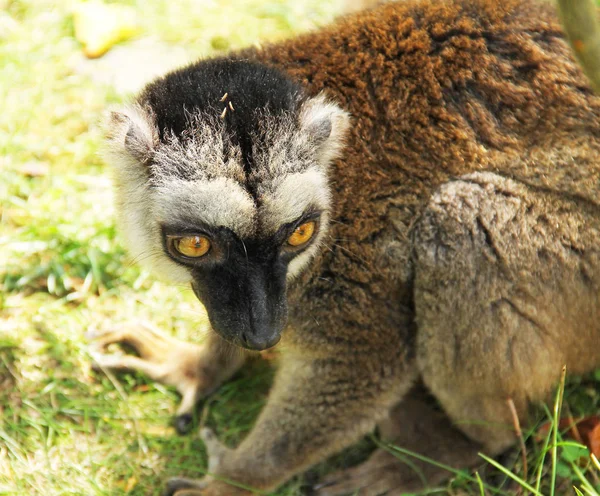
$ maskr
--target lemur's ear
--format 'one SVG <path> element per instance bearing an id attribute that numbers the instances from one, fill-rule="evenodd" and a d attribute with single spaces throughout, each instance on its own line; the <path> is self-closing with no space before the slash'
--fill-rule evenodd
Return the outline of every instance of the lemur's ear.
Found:
<path id="1" fill-rule="evenodd" d="M 158 142 L 158 134 L 151 114 L 143 109 L 139 106 L 129 106 L 116 111 L 111 111 L 106 128 L 106 134 L 110 147 L 109 151 L 113 154 L 119 155 L 123 158 L 130 158 L 141 164 L 146 164 L 151 160 Z"/>
<path id="2" fill-rule="evenodd" d="M 300 112 L 300 127 L 303 132 L 317 149 L 319 160 L 325 165 L 338 156 L 343 148 L 345 139 L 350 123 L 350 115 L 336 104 L 327 100 L 325 95 L 322 93 L 315 97 L 308 99 L 302 106 Z"/>

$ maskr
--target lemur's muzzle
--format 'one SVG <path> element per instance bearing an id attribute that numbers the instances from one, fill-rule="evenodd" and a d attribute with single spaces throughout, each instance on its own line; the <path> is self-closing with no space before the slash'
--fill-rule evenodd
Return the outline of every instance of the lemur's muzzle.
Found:
<path id="1" fill-rule="evenodd" d="M 260 351 L 276 345 L 287 322 L 286 277 L 285 270 L 278 271 L 276 267 L 252 266 L 246 268 L 240 273 L 223 273 L 216 277 L 196 279 L 191 285 L 196 295 L 206 308 L 213 330 L 226 340 L 234 344 L 250 350 Z"/>

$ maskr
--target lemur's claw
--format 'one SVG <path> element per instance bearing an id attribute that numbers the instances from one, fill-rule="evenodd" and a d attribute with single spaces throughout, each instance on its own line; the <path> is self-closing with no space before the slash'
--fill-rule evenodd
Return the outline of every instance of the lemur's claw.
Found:
<path id="1" fill-rule="evenodd" d="M 176 430 L 179 435 L 185 435 L 189 433 L 192 429 L 194 424 L 193 415 L 190 413 L 183 413 L 175 417 L 174 424 Z"/>
<path id="2" fill-rule="evenodd" d="M 198 495 L 202 494 L 201 489 L 207 485 L 201 480 L 196 480 L 179 477 L 168 479 L 164 492 L 163 490 L 163 496 L 178 496 L 198 494 Z"/>

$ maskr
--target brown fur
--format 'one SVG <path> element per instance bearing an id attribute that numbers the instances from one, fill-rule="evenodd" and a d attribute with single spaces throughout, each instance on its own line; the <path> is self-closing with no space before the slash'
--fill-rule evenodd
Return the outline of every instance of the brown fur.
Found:
<path id="1" fill-rule="evenodd" d="M 241 54 L 280 67 L 315 94 L 324 90 L 353 115 L 347 150 L 331 171 L 335 208 L 328 246 L 290 291 L 290 327 L 283 337 L 281 366 L 269 400 L 252 433 L 234 450 L 226 450 L 206 433 L 215 474 L 251 486 L 268 490 L 359 439 L 382 421 L 391 439 L 453 465 L 472 463 L 478 448 L 496 454 L 514 441 L 506 398 L 512 397 L 524 422 L 529 403 L 547 398 L 565 363 L 570 371 L 580 373 L 600 365 L 598 312 L 600 279 L 600 99 L 593 96 L 570 53 L 551 7 L 522 0 L 467 0 L 394 3 L 341 20 L 326 29 L 259 50 L 250 49 Z M 333 476 L 318 491 L 322 496 L 360 489 L 362 494 L 391 494 L 416 487 L 414 473 L 381 452 L 362 468 Z M 429 422 L 420 403 L 403 399 L 419 376 L 435 396 L 457 430 L 447 422 Z M 167 494 L 246 494 L 220 481 L 209 479 L 196 483 L 184 480 L 171 481 Z M 401 428 L 424 422 L 420 437 L 407 435 Z M 431 482 L 439 481 L 440 473 L 430 467 L 425 472 Z M 456 441 L 435 444 L 436 434 Z"/>

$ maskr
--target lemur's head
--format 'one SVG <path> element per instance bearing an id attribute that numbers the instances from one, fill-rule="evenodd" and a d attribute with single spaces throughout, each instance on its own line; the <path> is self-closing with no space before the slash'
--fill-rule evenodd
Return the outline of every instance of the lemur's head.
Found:
<path id="1" fill-rule="evenodd" d="M 340 152 L 349 121 L 346 113 L 323 96 L 307 97 L 301 88 L 280 72 L 254 62 L 218 59 L 201 62 L 170 74 L 148 85 L 135 104 L 111 114 L 108 132 L 109 160 L 114 167 L 117 204 L 122 232 L 133 256 L 164 276 L 181 283 L 190 282 L 195 293 L 207 309 L 212 328 L 228 341 L 249 349 L 262 350 L 278 343 L 287 318 L 286 282 L 307 266 L 326 234 L 330 211 L 330 194 L 327 179 L 327 166 Z"/>

